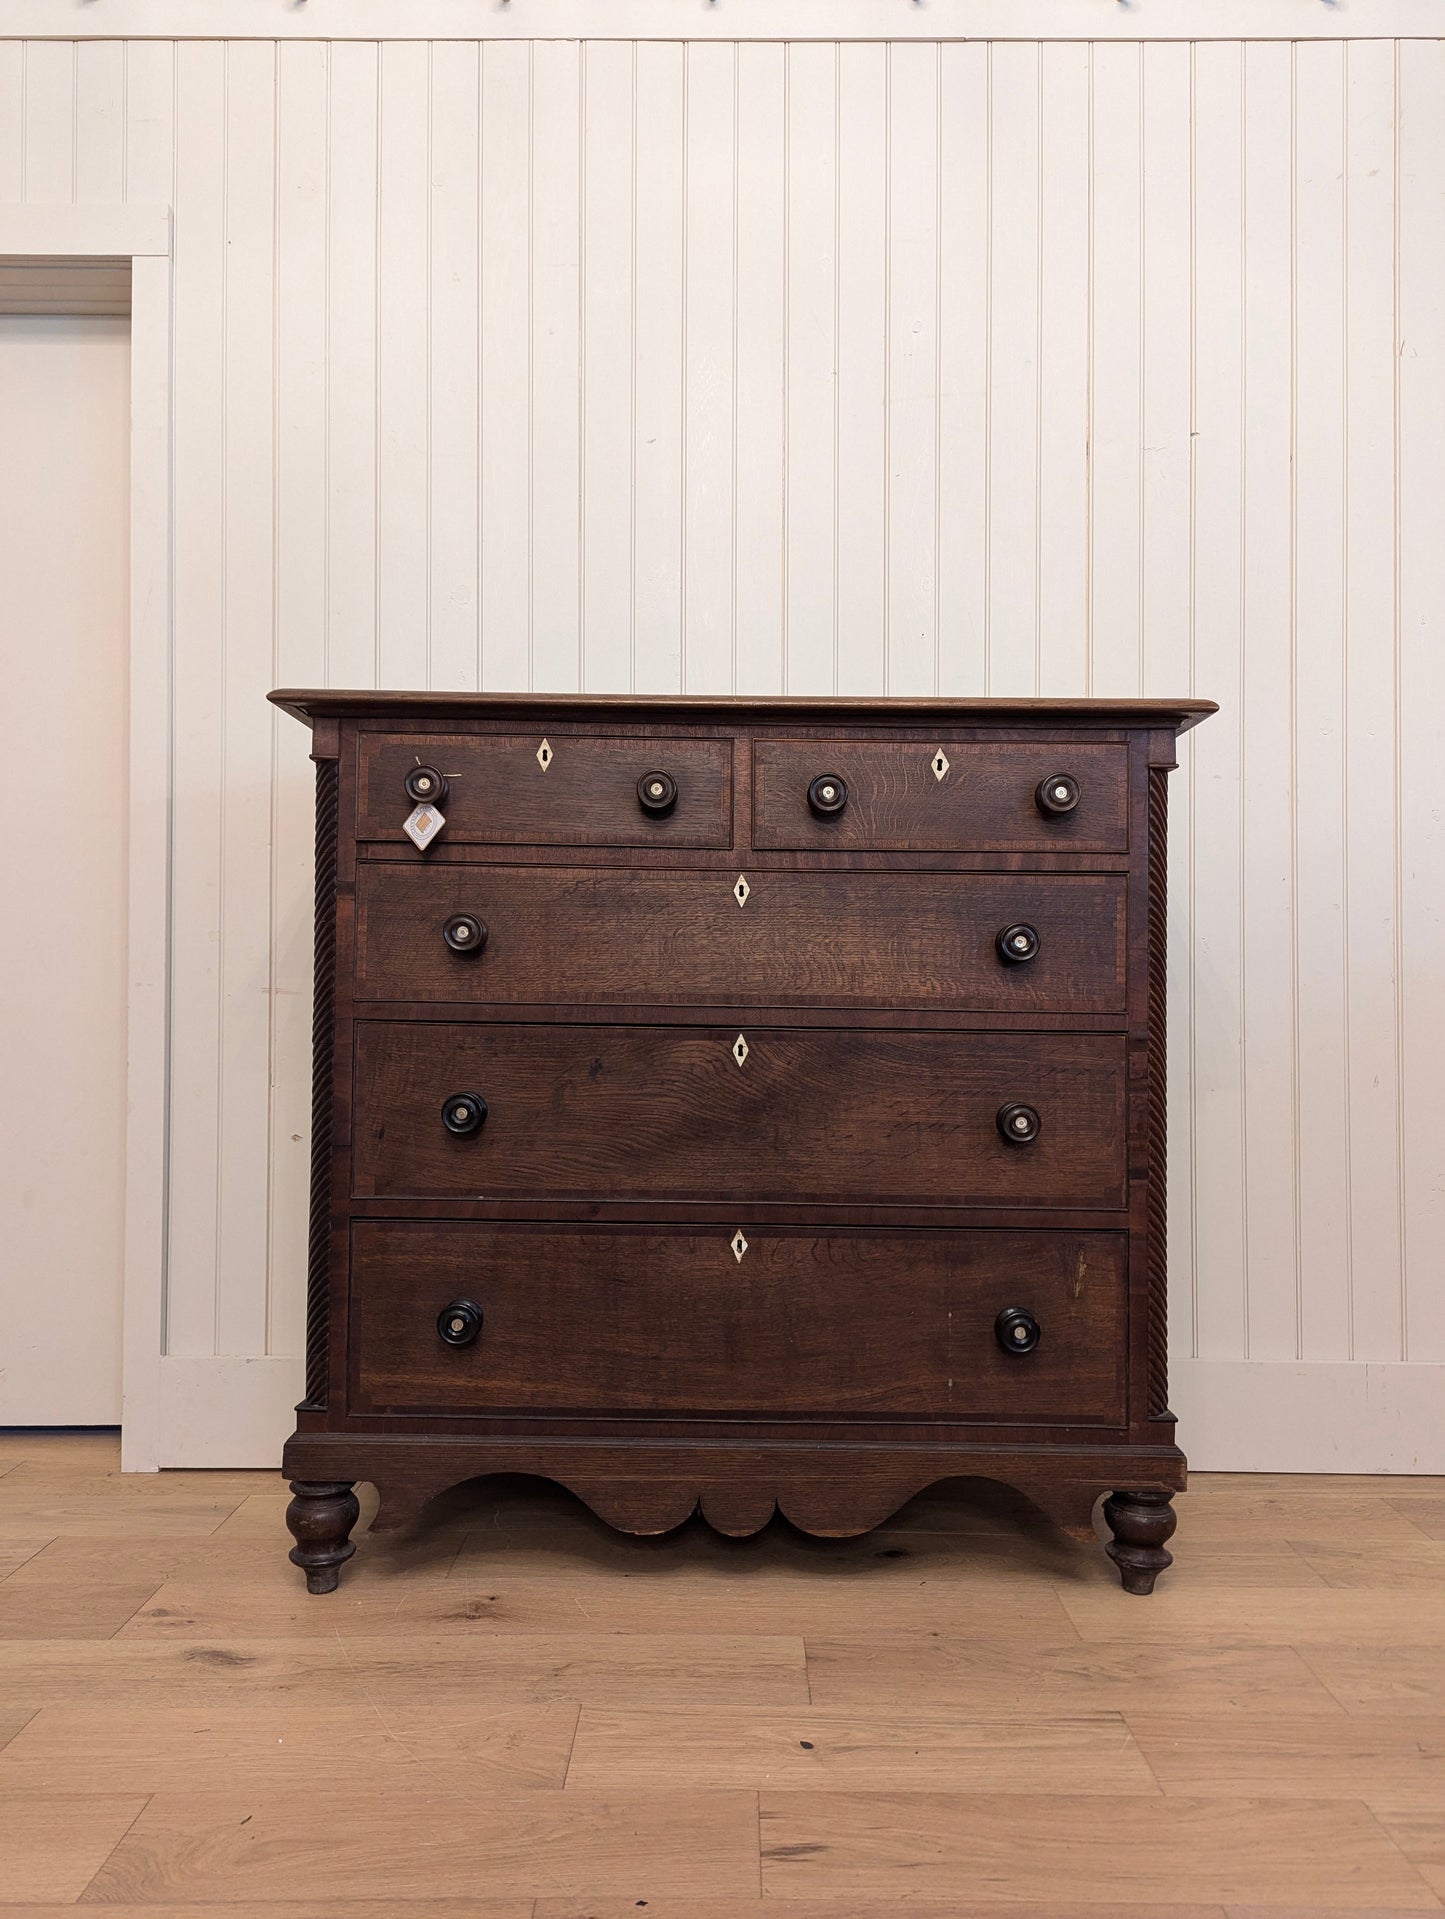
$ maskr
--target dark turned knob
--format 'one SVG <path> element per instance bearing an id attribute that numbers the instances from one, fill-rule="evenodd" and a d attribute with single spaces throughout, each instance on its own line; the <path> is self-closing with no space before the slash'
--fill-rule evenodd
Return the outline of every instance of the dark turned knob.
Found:
<path id="1" fill-rule="evenodd" d="M 441 931 L 445 942 L 452 951 L 461 954 L 471 954 L 480 952 L 487 942 L 488 932 L 486 925 L 473 915 L 459 914 L 447 920 Z"/>
<path id="2" fill-rule="evenodd" d="M 419 765 L 407 771 L 403 782 L 406 795 L 417 804 L 439 804 L 447 797 L 448 785 L 447 779 L 432 767 Z"/>
<path id="3" fill-rule="evenodd" d="M 455 1347 L 462 1347 L 474 1342 L 482 1328 L 483 1318 L 482 1309 L 470 1300 L 456 1300 L 443 1308 L 436 1321 L 438 1334 L 445 1344 Z"/>
<path id="4" fill-rule="evenodd" d="M 808 788 L 808 802 L 813 813 L 820 817 L 832 817 L 841 813 L 847 803 L 848 793 L 845 781 L 837 774 L 823 774 L 812 780 Z"/>
<path id="5" fill-rule="evenodd" d="M 1078 781 L 1068 774 L 1061 773 L 1049 776 L 1040 783 L 1036 790 L 1035 797 L 1039 811 L 1050 816 L 1061 816 L 1070 813 L 1078 806 L 1081 797 Z"/>
<path id="6" fill-rule="evenodd" d="M 997 1111 L 996 1122 L 999 1132 L 1004 1139 L 1014 1144 L 1029 1144 L 1038 1137 L 1041 1130 L 1040 1114 L 1033 1107 L 1019 1103 L 1011 1103 L 1003 1106 Z"/>
<path id="7" fill-rule="evenodd" d="M 1039 1323 L 1029 1311 L 1020 1307 L 1010 1307 L 1001 1311 L 996 1318 L 994 1330 L 999 1344 L 1006 1352 L 1020 1354 L 1032 1351 L 1039 1343 L 1042 1334 Z"/>
<path id="8" fill-rule="evenodd" d="M 442 1109 L 442 1120 L 448 1131 L 460 1137 L 477 1133 L 488 1115 L 487 1101 L 476 1093 L 464 1092 L 450 1096 L 444 1103 Z"/>
<path id="9" fill-rule="evenodd" d="M 1001 961 L 1009 965 L 1021 965 L 1036 957 L 1040 949 L 1040 939 L 1036 929 L 1027 924 L 1020 923 L 1000 929 L 996 937 L 996 950 Z"/>
<path id="10" fill-rule="evenodd" d="M 676 805 L 678 794 L 677 781 L 670 775 L 661 771 L 653 771 L 643 775 L 637 783 L 637 796 L 643 811 L 658 818 L 670 813 Z"/>

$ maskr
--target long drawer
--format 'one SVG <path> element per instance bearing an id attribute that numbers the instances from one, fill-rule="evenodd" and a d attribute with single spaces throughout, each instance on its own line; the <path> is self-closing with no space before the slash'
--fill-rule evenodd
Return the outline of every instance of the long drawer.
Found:
<path id="1" fill-rule="evenodd" d="M 1112 1034 L 1003 1034 L 931 1030 L 805 1029 L 363 1021 L 356 1028 L 353 1127 L 353 1188 L 358 1197 L 443 1197 L 550 1200 L 1123 1206 L 1126 1192 L 1126 1078 L 1124 1037 Z M 1003 1136 L 1001 1116 L 1015 1106 L 1033 1110 L 1039 1129 L 1028 1143 Z"/>
<path id="2" fill-rule="evenodd" d="M 652 737 L 529 733 L 505 734 L 363 734 L 359 743 L 358 837 L 364 841 L 391 841 L 409 847 L 402 827 L 414 803 L 404 788 L 405 777 L 418 765 L 430 765 L 448 784 L 439 806 L 445 820 L 438 844 L 555 845 L 719 849 L 732 845 L 732 740 L 694 736 Z M 638 785 L 651 773 L 665 774 L 676 790 L 667 812 L 648 811 Z"/>
<path id="3" fill-rule="evenodd" d="M 972 875 L 952 873 L 657 871 L 455 864 L 427 867 L 364 863 L 357 880 L 356 989 L 358 999 L 517 1004 L 788 1005 L 1111 1014 L 1123 1011 L 1126 959 L 1126 880 L 1112 875 Z"/>
<path id="4" fill-rule="evenodd" d="M 875 850 L 1119 853 L 1128 846 L 1128 748 L 1122 744 L 1096 742 L 843 739 L 759 740 L 753 747 L 753 844 L 760 848 L 846 851 Z"/>
<path id="5" fill-rule="evenodd" d="M 1110 1233 L 775 1230 L 751 1227 L 731 1239 L 723 1229 L 376 1222 L 352 1226 L 352 1406 L 356 1411 L 517 1412 L 672 1415 L 853 1415 L 1119 1424 L 1123 1417 L 1126 1302 L 1124 1236 Z M 445 1344 L 438 1322 L 473 1337 L 463 1346 Z M 1032 1321 L 1037 1343 L 1021 1350 L 1015 1329 Z"/>

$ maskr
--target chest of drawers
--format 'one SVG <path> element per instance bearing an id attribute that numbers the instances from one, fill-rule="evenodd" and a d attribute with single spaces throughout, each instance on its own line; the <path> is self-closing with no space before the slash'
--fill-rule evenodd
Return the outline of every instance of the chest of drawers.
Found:
<path id="1" fill-rule="evenodd" d="M 1164 1566 L 1185 1466 L 1166 1401 L 1164 1191 L 1166 782 L 1177 734 L 1215 709 L 1207 702 L 669 700 L 283 691 L 271 698 L 312 727 L 317 779 L 315 1076 L 306 1391 L 285 1456 L 295 1560 L 313 1592 L 333 1590 L 352 1546 L 358 1479 L 379 1489 L 378 1528 L 403 1523 L 439 1490 L 483 1473 L 518 1472 L 556 1479 L 618 1528 L 660 1533 L 698 1510 L 720 1531 L 745 1535 L 780 1512 L 810 1533 L 861 1533 L 938 1478 L 979 1475 L 1016 1486 L 1065 1529 L 1086 1537 L 1101 1493 L 1124 1586 L 1146 1593 Z"/>

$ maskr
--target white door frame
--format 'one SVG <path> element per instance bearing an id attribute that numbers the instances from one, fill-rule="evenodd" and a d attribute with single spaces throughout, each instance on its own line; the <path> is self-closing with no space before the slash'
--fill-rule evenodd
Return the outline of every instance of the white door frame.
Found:
<path id="1" fill-rule="evenodd" d="M 131 272 L 129 508 L 128 861 L 125 1225 L 123 1262 L 122 1465 L 125 1470 L 155 1470 L 159 1460 L 160 1356 L 163 1342 L 166 1242 L 166 1131 L 169 1039 L 171 535 L 171 215 L 165 206 L 0 205 L 0 259 L 78 259 L 128 262 Z"/>

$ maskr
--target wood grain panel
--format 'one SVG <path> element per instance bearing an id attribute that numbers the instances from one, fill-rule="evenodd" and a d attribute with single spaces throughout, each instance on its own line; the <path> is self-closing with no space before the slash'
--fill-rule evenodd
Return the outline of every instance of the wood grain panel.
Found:
<path id="1" fill-rule="evenodd" d="M 1124 1041 L 1108 1036 L 753 1030 L 744 1066 L 733 1057 L 736 1028 L 518 1027 L 363 1022 L 356 1037 L 355 1195 L 627 1200 L 731 1199 L 746 1209 L 805 1196 L 812 1202 L 1120 1206 L 1125 1195 Z M 445 1099 L 470 1089 L 489 1101 L 489 1117 L 473 1137 L 454 1137 L 440 1122 Z M 1033 1145 L 1018 1147 L 999 1137 L 995 1113 L 1011 1100 L 1034 1104 L 1044 1123 Z"/>
<path id="2" fill-rule="evenodd" d="M 364 864 L 357 879 L 356 992 L 360 999 L 628 1005 L 644 995 L 653 1003 L 948 1008 L 992 1012 L 1123 1013 L 1126 883 L 1111 877 L 825 873 L 755 874 L 741 910 L 729 874 Z M 489 932 L 481 954 L 457 955 L 440 936 L 448 917 L 464 912 L 480 917 Z M 1005 965 L 995 949 L 999 932 L 1020 921 L 1035 928 L 1042 944 L 1035 960 Z"/>
<path id="3" fill-rule="evenodd" d="M 753 842 L 756 847 L 820 850 L 889 849 L 1120 852 L 1127 846 L 1126 804 L 1127 768 L 1125 747 L 1079 740 L 1000 743 L 941 736 L 934 742 L 764 740 L 753 746 L 754 809 Z M 1068 815 L 1047 817 L 1038 808 L 1034 794 L 1042 779 L 1057 773 L 1072 773 L 1082 787 L 1079 805 Z M 848 788 L 847 807 L 837 816 L 818 818 L 809 810 L 809 782 L 824 772 L 842 776 Z M 931 761 L 941 747 L 950 765 L 940 780 Z"/>
<path id="4" fill-rule="evenodd" d="M 906 1414 L 1015 1421 L 1062 1419 L 1118 1424 L 1122 1418 L 1126 1259 L 1123 1235 L 751 1232 L 739 1261 L 726 1229 L 506 1227 L 359 1222 L 351 1230 L 355 1409 L 550 1410 L 654 1413 Z M 458 1296 L 475 1301 L 485 1314 L 481 1336 L 468 1348 L 448 1348 L 436 1334 L 437 1317 Z M 1045 1330 L 1036 1351 L 1006 1354 L 993 1334 L 996 1315 L 1014 1304 L 1028 1308 Z"/>
<path id="5" fill-rule="evenodd" d="M 403 778 L 418 763 L 420 747 L 441 760 L 437 768 L 452 784 L 442 808 L 446 843 L 601 845 L 641 847 L 726 848 L 732 841 L 731 742 L 690 737 L 631 738 L 556 733 L 545 768 L 537 756 L 547 735 L 541 730 L 523 735 L 387 735 L 363 735 L 359 752 L 358 837 L 409 845 L 401 826 L 413 807 L 403 788 Z M 669 772 L 679 785 L 675 808 L 664 818 L 644 814 L 637 793 L 637 780 L 654 769 Z"/>

